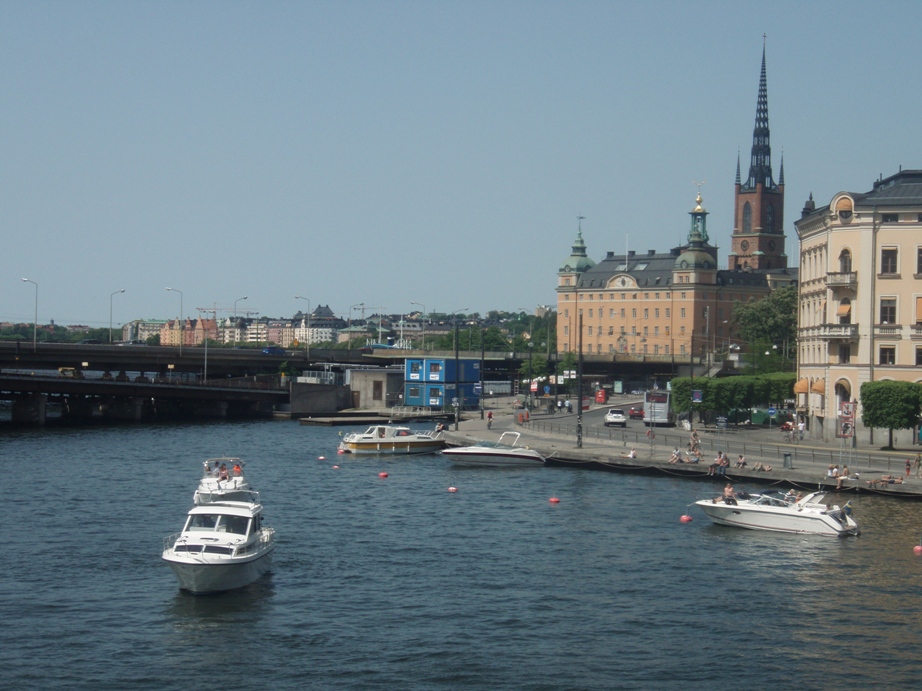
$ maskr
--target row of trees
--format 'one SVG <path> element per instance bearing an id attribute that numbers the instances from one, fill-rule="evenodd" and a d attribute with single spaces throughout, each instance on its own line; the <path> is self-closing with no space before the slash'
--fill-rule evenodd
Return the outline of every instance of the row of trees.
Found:
<path id="1" fill-rule="evenodd" d="M 781 372 L 762 375 L 729 377 L 723 378 L 696 378 L 684 377 L 676 378 L 671 381 L 671 400 L 674 411 L 678 413 L 688 412 L 694 409 L 704 413 L 726 414 L 734 410 L 745 409 L 781 402 L 792 397 L 796 376 L 792 373 Z M 701 391 L 701 403 L 692 403 L 692 391 Z"/>

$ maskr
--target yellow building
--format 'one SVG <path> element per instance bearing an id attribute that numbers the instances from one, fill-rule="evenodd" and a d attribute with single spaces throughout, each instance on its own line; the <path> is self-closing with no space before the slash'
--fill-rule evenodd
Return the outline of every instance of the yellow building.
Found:
<path id="1" fill-rule="evenodd" d="M 812 432 L 820 438 L 832 439 L 842 432 L 843 421 L 851 424 L 859 441 L 873 442 L 873 431 L 861 426 L 860 386 L 863 382 L 885 380 L 922 382 L 922 212 L 922 170 L 906 170 L 875 182 L 870 193 L 841 192 L 833 196 L 828 206 L 817 209 L 811 197 L 795 225 L 800 242 L 800 276 L 798 328 L 798 407 L 809 420 Z M 854 420 L 848 420 L 848 409 L 842 407 L 849 402 L 857 402 Z"/>

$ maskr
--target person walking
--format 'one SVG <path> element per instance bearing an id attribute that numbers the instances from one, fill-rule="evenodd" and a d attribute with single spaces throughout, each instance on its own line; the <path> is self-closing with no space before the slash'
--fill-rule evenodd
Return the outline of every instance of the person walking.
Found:
<path id="1" fill-rule="evenodd" d="M 487 425 L 488 429 L 492 428 L 493 419 L 493 415 L 492 411 L 488 411 L 487 414 Z"/>

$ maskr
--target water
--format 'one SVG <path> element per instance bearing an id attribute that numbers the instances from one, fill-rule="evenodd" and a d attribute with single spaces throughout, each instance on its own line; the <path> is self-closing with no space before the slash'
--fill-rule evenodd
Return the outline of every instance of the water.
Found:
<path id="1" fill-rule="evenodd" d="M 5 688 L 142 689 L 304 688 L 333 689 L 622 689 L 776 686 L 916 688 L 920 652 L 920 560 L 911 553 L 922 529 L 922 505 L 871 497 L 852 500 L 864 535 L 856 539 L 796 537 L 714 526 L 695 508 L 691 525 L 678 522 L 690 502 L 718 488 L 704 483 L 569 469 L 457 469 L 439 457 L 360 458 L 336 456 L 337 431 L 286 422 L 253 423 L 38 431 L 0 436 L 5 556 L 0 563 L 0 678 Z M 181 528 L 204 458 L 224 454 L 242 456 L 278 536 L 273 573 L 245 590 L 200 598 L 179 592 L 170 569 L 160 560 L 161 539 Z"/>

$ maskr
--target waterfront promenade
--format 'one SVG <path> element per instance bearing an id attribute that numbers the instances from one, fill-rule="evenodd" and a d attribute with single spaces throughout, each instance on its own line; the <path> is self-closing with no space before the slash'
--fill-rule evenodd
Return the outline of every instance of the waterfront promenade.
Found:
<path id="1" fill-rule="evenodd" d="M 456 432 L 452 424 L 447 437 L 451 445 L 468 445 L 480 440 L 498 439 L 502 432 L 512 430 L 522 433 L 521 442 L 541 452 L 552 465 L 581 467 L 612 471 L 654 473 L 712 482 L 723 483 L 793 486 L 805 490 L 836 489 L 837 480 L 827 477 L 829 465 L 848 466 L 850 478 L 842 482 L 842 490 L 850 492 L 870 492 L 910 499 L 922 499 L 922 478 L 917 478 L 914 466 L 908 478 L 905 473 L 905 460 L 913 460 L 922 447 L 907 444 L 894 451 L 882 451 L 876 448 L 845 449 L 839 440 L 833 443 L 811 440 L 808 433 L 800 443 L 786 442 L 778 428 L 743 427 L 720 431 L 710 428 L 699 429 L 701 460 L 700 464 L 668 463 L 675 447 L 684 453 L 691 434 L 681 427 L 656 429 L 652 440 L 647 435 L 647 429 L 639 422 L 628 428 L 605 428 L 601 417 L 609 407 L 628 407 L 637 397 L 624 397 L 603 406 L 595 406 L 583 414 L 582 447 L 577 449 L 576 414 L 532 414 L 527 422 L 520 424 L 511 398 L 493 401 L 494 424 L 491 430 L 477 412 L 466 413 Z M 708 470 L 719 449 L 728 455 L 730 463 L 725 476 L 708 476 Z M 879 481 L 886 475 L 902 478 L 902 484 L 878 482 L 870 487 L 868 481 Z M 740 469 L 734 467 L 739 454 L 744 454 L 747 465 Z M 908 442 L 912 437 L 907 430 L 895 435 Z M 756 463 L 772 467 L 770 471 L 754 470 Z M 632 447 L 637 451 L 634 459 L 624 457 Z"/>

